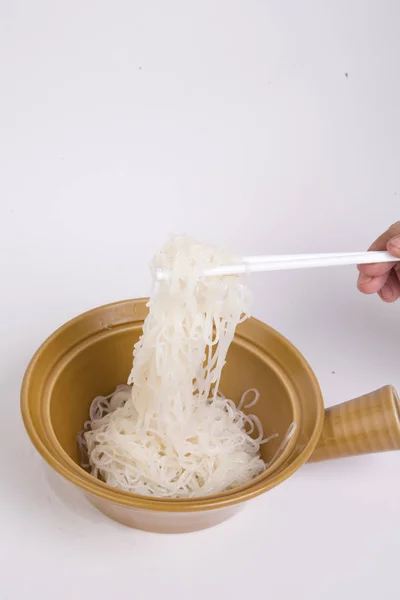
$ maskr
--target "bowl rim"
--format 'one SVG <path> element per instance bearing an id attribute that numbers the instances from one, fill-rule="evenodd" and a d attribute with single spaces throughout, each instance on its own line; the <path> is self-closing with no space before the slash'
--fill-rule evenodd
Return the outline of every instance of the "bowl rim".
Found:
<path id="1" fill-rule="evenodd" d="M 82 468 L 81 472 L 72 469 L 67 460 L 68 456 L 60 445 L 63 456 L 49 443 L 45 443 L 35 427 L 30 414 L 29 401 L 29 392 L 30 384 L 36 365 L 42 354 L 58 335 L 73 324 L 85 319 L 101 310 L 118 306 L 125 307 L 132 303 L 148 303 L 148 297 L 122 300 L 95 307 L 74 317 L 59 327 L 43 341 L 32 357 L 26 369 L 21 386 L 21 412 L 24 425 L 31 442 L 42 457 L 56 472 L 88 494 L 128 508 L 164 512 L 196 512 L 206 510 L 213 510 L 234 505 L 251 499 L 271 489 L 288 478 L 306 462 L 316 447 L 322 431 L 325 410 L 321 390 L 317 379 L 309 364 L 299 350 L 280 333 L 262 321 L 253 317 L 250 318 L 258 326 L 279 337 L 281 342 L 297 357 L 308 376 L 315 396 L 317 412 L 315 427 L 308 441 L 295 459 L 284 467 L 280 466 L 265 479 L 256 478 L 253 485 L 251 481 L 246 487 L 241 486 L 221 495 L 213 495 L 196 498 L 182 499 L 155 498 L 137 495 L 112 487 L 93 477 Z"/>

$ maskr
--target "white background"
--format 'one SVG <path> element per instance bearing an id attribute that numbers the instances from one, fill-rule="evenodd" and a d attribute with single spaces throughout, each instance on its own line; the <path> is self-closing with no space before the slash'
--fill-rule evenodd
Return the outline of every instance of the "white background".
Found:
<path id="1" fill-rule="evenodd" d="M 398 594 L 400 454 L 376 455 L 305 467 L 288 482 L 250 504 L 240 516 L 212 530 L 181 536 L 163 536 L 134 531 L 112 522 L 86 504 L 78 491 L 48 471 L 26 438 L 19 413 L 19 389 L 24 369 L 37 346 L 58 326 L 84 310 L 113 300 L 146 295 L 149 289 L 148 260 L 170 232 L 188 232 L 207 242 L 217 242 L 240 254 L 362 250 L 393 221 L 400 219 L 400 4 L 395 0 L 276 1 L 258 0 L 130 0 L 0 1 L 0 354 L 0 572 L 2 600 L 29 598 L 47 600 L 138 598 L 280 598 L 314 599 L 395 598 Z M 390 383 L 400 386 L 399 361 L 400 336 L 399 305 L 389 306 L 357 293 L 355 268 L 345 268 L 253 276 L 256 314 L 292 340 L 309 360 L 320 381 L 328 405 Z"/>

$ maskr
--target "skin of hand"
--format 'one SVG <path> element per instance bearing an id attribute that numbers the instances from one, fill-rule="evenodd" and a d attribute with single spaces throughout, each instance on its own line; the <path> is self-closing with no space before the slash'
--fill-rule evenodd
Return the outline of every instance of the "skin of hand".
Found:
<path id="1" fill-rule="evenodd" d="M 377 293 L 384 302 L 390 303 L 394 302 L 400 298 L 400 263 L 381 263 L 379 264 L 374 264 L 358 265 L 359 272 L 360 272 L 357 285 L 359 290 L 365 294 L 372 294 Z M 375 251 L 388 251 L 394 256 L 400 258 L 400 221 L 394 224 L 375 241 L 368 250 Z"/>

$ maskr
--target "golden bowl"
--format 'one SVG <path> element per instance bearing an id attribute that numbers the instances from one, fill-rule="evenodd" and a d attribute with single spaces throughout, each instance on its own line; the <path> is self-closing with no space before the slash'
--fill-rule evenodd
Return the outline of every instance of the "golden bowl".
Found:
<path id="1" fill-rule="evenodd" d="M 291 423 L 295 421 L 297 426 L 294 434 L 283 451 L 261 475 L 244 485 L 213 496 L 187 499 L 162 499 L 134 495 L 112 487 L 93 477 L 79 466 L 80 457 L 76 437 L 88 415 L 90 403 L 95 396 L 110 394 L 120 383 L 125 383 L 131 368 L 133 346 L 141 334 L 144 319 L 147 314 L 146 299 L 123 301 L 96 308 L 73 319 L 54 332 L 40 347 L 29 364 L 22 384 L 21 405 L 25 426 L 32 442 L 44 459 L 60 474 L 83 491 L 91 503 L 111 518 L 134 528 L 157 532 L 186 532 L 207 528 L 225 520 L 238 511 L 249 500 L 281 483 L 308 460 L 319 460 L 369 452 L 398 449 L 400 445 L 399 401 L 396 392 L 390 386 L 325 411 L 318 382 L 307 362 L 294 346 L 278 333 L 258 320 L 251 318 L 238 327 L 224 367 L 221 388 L 226 396 L 238 403 L 243 392 L 254 387 L 260 391 L 260 401 L 249 410 L 260 418 L 266 436 L 276 432 L 280 436 L 261 447 L 262 457 L 267 462 L 273 458 Z"/>

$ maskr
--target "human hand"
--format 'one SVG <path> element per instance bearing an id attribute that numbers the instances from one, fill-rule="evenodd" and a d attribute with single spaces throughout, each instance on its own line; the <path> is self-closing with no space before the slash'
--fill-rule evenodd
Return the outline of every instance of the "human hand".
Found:
<path id="1" fill-rule="evenodd" d="M 360 273 L 357 286 L 362 293 L 369 294 L 377 293 L 384 302 L 391 303 L 400 298 L 400 263 L 381 263 L 375 264 L 358 265 L 358 269 Z M 400 221 L 393 225 L 374 242 L 369 249 L 372 251 L 388 251 L 394 256 L 400 258 Z"/>

